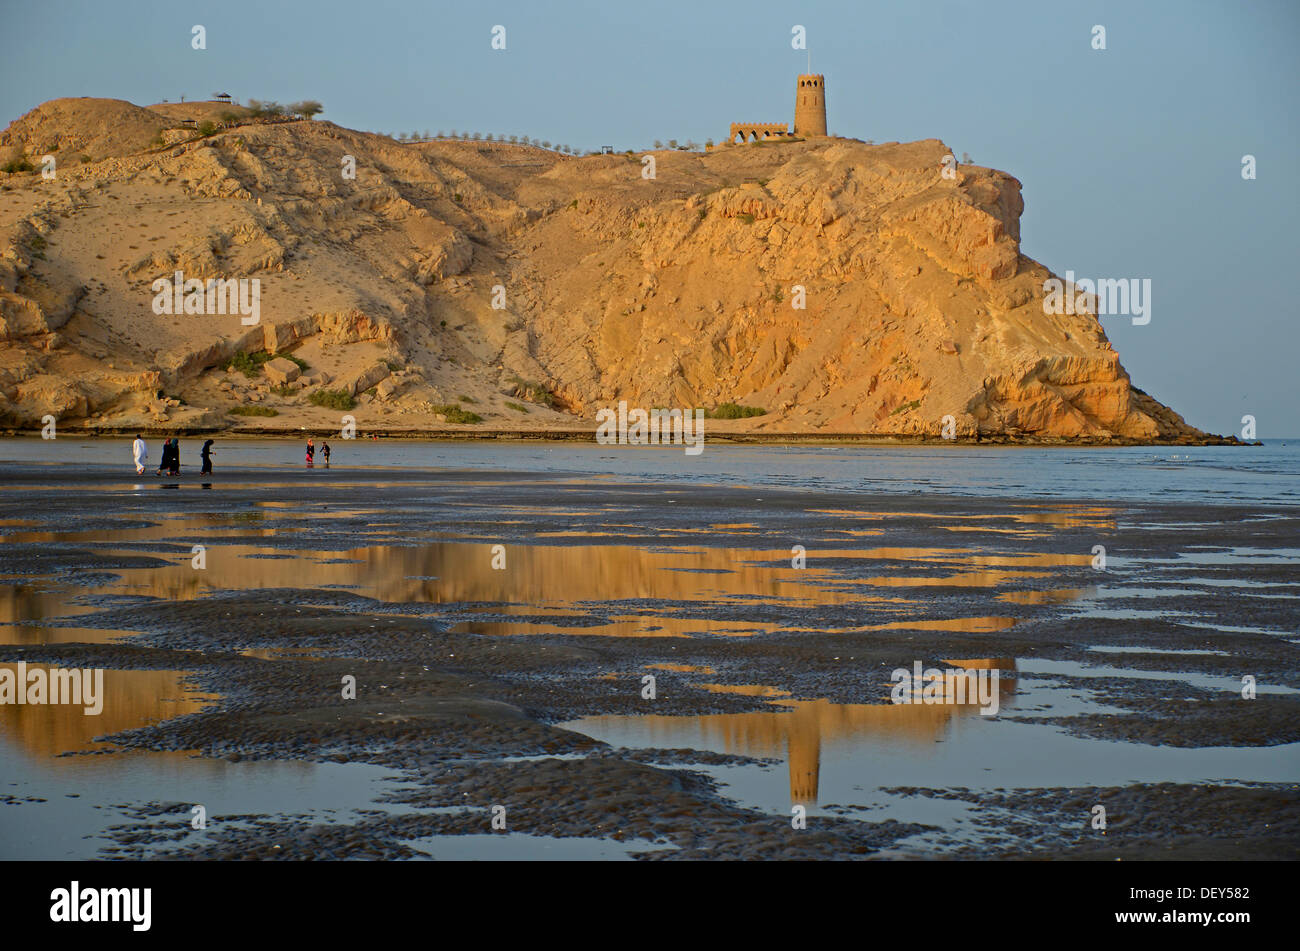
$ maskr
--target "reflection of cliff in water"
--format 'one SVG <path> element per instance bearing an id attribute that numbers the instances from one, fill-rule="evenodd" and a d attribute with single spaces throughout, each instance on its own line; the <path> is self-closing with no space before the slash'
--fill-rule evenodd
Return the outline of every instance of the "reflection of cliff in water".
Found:
<path id="1" fill-rule="evenodd" d="M 506 545 L 505 569 L 494 569 L 491 543 L 439 542 L 414 546 L 373 546 L 333 552 L 270 549 L 241 544 L 228 545 L 196 533 L 194 544 L 205 544 L 206 568 L 194 569 L 189 553 L 165 555 L 173 564 L 148 569 L 120 571 L 121 581 L 98 590 L 177 600 L 194 599 L 210 591 L 279 588 L 345 587 L 387 602 L 510 602 L 535 605 L 628 599 L 690 601 L 702 596 L 744 595 L 802 603 L 835 604 L 864 601 L 863 594 L 809 586 L 809 582 L 835 580 L 827 570 L 791 568 L 787 551 L 753 551 L 697 547 L 654 550 L 622 545 L 579 546 Z M 80 612 L 58 596 L 38 595 L 21 585 L 8 589 L 9 612 L 16 621 Z"/>
<path id="2" fill-rule="evenodd" d="M 68 611 L 65 596 L 54 590 L 46 583 L 2 583 L 0 587 L 0 625 L 12 625 L 19 622 L 40 619 Z"/>
<path id="3" fill-rule="evenodd" d="M 94 611 L 90 607 L 71 603 L 66 586 L 60 587 L 45 581 L 33 583 L 0 584 L 0 644 L 17 644 L 30 645 L 64 643 L 106 643 L 131 632 L 102 629 L 92 629 L 69 626 L 50 626 L 38 622 L 54 618 L 65 618 Z"/>
<path id="4" fill-rule="evenodd" d="M 85 715 L 83 705 L 45 704 L 0 704 L 0 737 L 34 758 L 52 757 L 62 753 L 111 748 L 94 738 L 148 725 L 203 709 L 213 697 L 186 689 L 183 684 L 184 673 L 177 671 L 105 669 L 104 674 L 102 711 L 96 716 Z M 51 670 L 49 665 L 28 663 L 27 670 Z M 7 663 L 0 666 L 17 673 L 17 664 Z"/>
<path id="5" fill-rule="evenodd" d="M 550 607 L 621 600 L 693 603 L 702 598 L 744 597 L 759 603 L 779 602 L 791 606 L 910 602 L 889 592 L 871 593 L 863 588 L 950 586 L 986 587 L 1045 576 L 1032 568 L 1076 563 L 1077 555 L 992 556 L 964 549 L 884 549 L 809 551 L 806 569 L 792 568 L 788 551 L 674 546 L 654 549 L 628 545 L 506 545 L 504 569 L 493 569 L 492 543 L 441 541 L 408 546 L 378 545 L 339 551 L 308 551 L 248 544 L 246 529 L 233 544 L 222 544 L 222 529 L 200 519 L 174 520 L 149 530 L 156 540 L 205 545 L 206 568 L 193 568 L 189 551 L 158 554 L 172 563 L 149 569 L 119 571 L 120 580 L 94 590 L 178 600 L 194 599 L 214 590 L 338 587 L 391 603 L 497 602 Z M 27 620 L 85 612 L 58 595 L 18 585 L 0 589 L 0 619 Z M 850 579 L 836 571 L 854 560 L 910 560 L 927 572 L 940 565 L 954 570 L 941 576 L 900 574 L 868 579 Z M 138 540 L 146 531 L 132 530 L 119 540 L 109 531 L 103 541 Z M 1007 567 L 989 571 L 990 562 Z"/>

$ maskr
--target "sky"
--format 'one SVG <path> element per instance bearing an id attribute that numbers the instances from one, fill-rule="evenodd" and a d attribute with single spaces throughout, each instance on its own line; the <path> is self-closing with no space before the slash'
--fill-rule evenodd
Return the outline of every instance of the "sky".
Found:
<path id="1" fill-rule="evenodd" d="M 1073 0 L 852 0 L 842 3 L 646 0 L 445 3 L 385 0 L 95 2 L 0 0 L 0 124 L 6 124 L 45 100 L 67 96 L 119 97 L 141 105 L 228 92 L 237 99 L 320 100 L 323 120 L 375 132 L 466 130 L 546 139 L 582 148 L 647 148 L 654 140 L 723 139 L 730 121 L 791 121 L 795 76 L 808 68 L 825 75 L 829 132 L 879 142 L 940 138 L 958 155 L 1014 175 L 1023 184 L 1022 252 L 1063 276 L 1151 279 L 1151 321 L 1136 327 L 1127 316 L 1101 319 L 1133 382 L 1207 431 L 1240 434 L 1243 415 L 1254 416 L 1260 438 L 1298 436 L 1300 307 L 1289 283 L 1300 269 L 1300 0 L 1077 2 Z M 805 27 L 808 51 L 791 48 L 795 25 Z M 205 27 L 206 49 L 191 48 L 194 25 Z M 505 26 L 505 49 L 492 49 L 493 26 Z M 1245 155 L 1255 156 L 1256 179 L 1241 176 Z M 1096 25 L 1105 28 L 1105 49 L 1094 49 Z"/>

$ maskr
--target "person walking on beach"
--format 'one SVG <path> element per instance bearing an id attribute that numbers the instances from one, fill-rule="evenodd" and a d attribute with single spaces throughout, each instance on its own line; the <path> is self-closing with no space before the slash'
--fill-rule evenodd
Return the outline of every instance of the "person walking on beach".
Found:
<path id="1" fill-rule="evenodd" d="M 142 475 L 145 470 L 145 463 L 147 459 L 147 445 L 141 435 L 137 434 L 132 444 L 133 456 L 136 469 L 138 475 Z"/>
<path id="2" fill-rule="evenodd" d="M 214 439 L 207 439 L 203 445 L 201 452 L 202 465 L 201 474 L 209 474 L 212 472 L 211 447 L 214 443 Z"/>
<path id="3" fill-rule="evenodd" d="M 173 450 L 172 445 L 170 440 L 164 440 L 162 448 L 160 462 L 155 475 L 161 475 L 165 471 L 170 471 Z"/>
<path id="4" fill-rule="evenodd" d="M 328 468 L 330 461 L 331 450 L 327 441 L 323 441 L 321 450 L 325 467 Z"/>
<path id="5" fill-rule="evenodd" d="M 169 474 L 174 475 L 179 475 L 180 466 L 179 449 L 179 440 L 174 437 L 171 441 L 172 450 L 171 454 Z"/>
<path id="6" fill-rule="evenodd" d="M 307 443 L 305 459 L 307 468 L 312 468 L 314 465 L 314 459 L 315 451 L 313 439 L 309 438 Z"/>

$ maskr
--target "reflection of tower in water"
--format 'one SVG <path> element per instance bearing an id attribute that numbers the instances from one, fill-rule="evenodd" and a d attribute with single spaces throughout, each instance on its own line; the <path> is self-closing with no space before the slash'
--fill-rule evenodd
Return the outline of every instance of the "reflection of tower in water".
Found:
<path id="1" fill-rule="evenodd" d="M 810 718 L 793 719 L 786 735 L 791 803 L 816 804 L 818 797 L 820 752 L 821 748 L 821 735 L 818 723 Z"/>
<path id="2" fill-rule="evenodd" d="M 964 703 L 859 705 L 855 704 L 834 704 L 827 701 L 797 702 L 796 710 L 775 716 L 783 721 L 776 725 L 785 735 L 791 802 L 814 805 L 818 802 L 822 741 L 874 734 L 892 735 L 915 741 L 934 741 L 958 715 L 976 715 L 981 707 L 973 696 Z M 945 662 L 969 670 L 1015 670 L 1014 658 L 953 661 Z M 1014 677 L 1000 675 L 998 680 L 999 708 L 1014 694 Z M 944 694 L 951 699 L 956 696 L 954 684 L 962 675 L 954 671 L 945 676 Z M 752 716 L 769 717 L 773 715 L 759 713 Z"/>
<path id="3" fill-rule="evenodd" d="M 758 757 L 786 757 L 791 802 L 812 805 L 818 802 L 822 746 L 839 740 L 872 737 L 929 745 L 959 716 L 979 715 L 979 702 L 922 704 L 838 704 L 827 701 L 779 700 L 777 711 L 705 715 L 697 717 L 651 716 L 596 718 L 605 721 L 621 721 L 648 731 L 651 740 L 661 736 L 674 746 L 688 741 L 681 734 L 688 725 L 695 725 L 702 739 L 711 738 L 729 752 Z M 943 663 L 970 670 L 1001 669 L 998 686 L 999 707 L 1007 707 L 1014 694 L 1014 658 L 947 661 Z M 951 671 L 944 688 L 950 696 L 958 671 Z"/>

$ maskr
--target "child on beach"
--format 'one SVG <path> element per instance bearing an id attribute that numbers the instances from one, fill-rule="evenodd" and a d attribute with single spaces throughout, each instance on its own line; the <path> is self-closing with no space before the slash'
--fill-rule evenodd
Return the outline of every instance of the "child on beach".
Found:
<path id="1" fill-rule="evenodd" d="M 312 438 L 309 437 L 306 448 L 306 467 L 311 469 L 314 465 L 314 458 L 315 450 Z"/>
<path id="2" fill-rule="evenodd" d="M 211 450 L 214 440 L 208 439 L 203 445 L 201 452 L 202 465 L 201 474 L 210 474 L 212 471 Z"/>
<path id="3" fill-rule="evenodd" d="M 323 441 L 322 448 L 322 452 L 325 468 L 329 467 L 331 451 L 330 447 L 327 441 Z"/>

